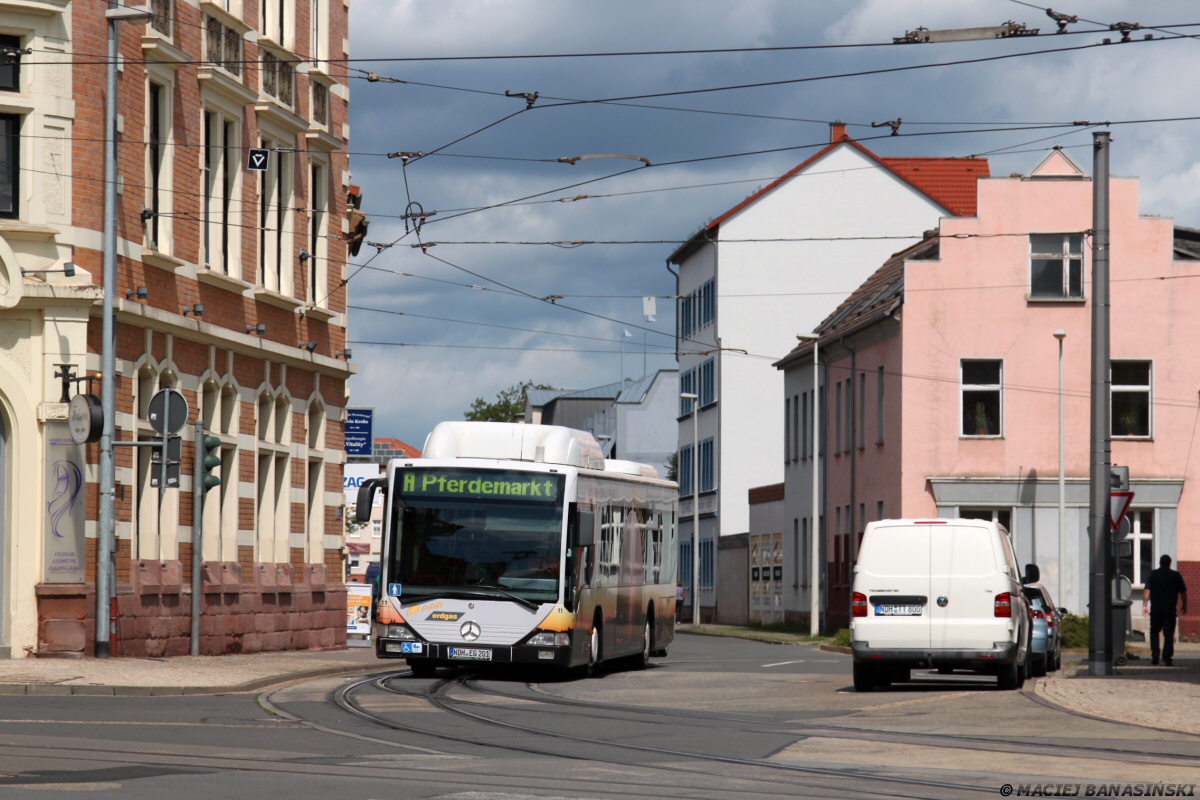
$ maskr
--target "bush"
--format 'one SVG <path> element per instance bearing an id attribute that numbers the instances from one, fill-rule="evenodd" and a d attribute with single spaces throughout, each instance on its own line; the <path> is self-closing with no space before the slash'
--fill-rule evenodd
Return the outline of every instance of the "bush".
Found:
<path id="1" fill-rule="evenodd" d="M 1089 616 L 1066 615 L 1061 618 L 1061 626 L 1062 644 L 1064 648 L 1085 648 L 1089 646 L 1090 637 L 1089 624 Z"/>
<path id="2" fill-rule="evenodd" d="M 837 630 L 833 638 L 833 644 L 838 646 L 849 647 L 851 644 L 851 639 L 850 630 L 847 628 L 842 628 Z"/>

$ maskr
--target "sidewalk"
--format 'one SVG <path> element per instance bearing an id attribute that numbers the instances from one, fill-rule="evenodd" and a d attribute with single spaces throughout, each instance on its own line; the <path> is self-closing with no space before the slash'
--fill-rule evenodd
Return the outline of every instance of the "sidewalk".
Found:
<path id="1" fill-rule="evenodd" d="M 0 659 L 0 695 L 109 695 L 142 696 L 220 693 L 252 691 L 287 681 L 325 675 L 382 670 L 402 666 L 403 662 L 378 660 L 372 647 L 357 647 L 339 651 L 266 653 L 222 656 L 189 656 L 170 658 Z"/>

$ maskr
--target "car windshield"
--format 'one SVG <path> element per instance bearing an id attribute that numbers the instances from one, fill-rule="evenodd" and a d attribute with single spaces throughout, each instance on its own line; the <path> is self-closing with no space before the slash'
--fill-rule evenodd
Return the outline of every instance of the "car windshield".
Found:
<path id="1" fill-rule="evenodd" d="M 387 580 L 390 585 L 400 584 L 399 595 L 406 598 L 459 595 L 544 603 L 557 601 L 560 575 L 559 563 L 563 526 L 563 475 L 505 470 L 414 469 L 397 471 L 391 521 L 394 537 Z"/>

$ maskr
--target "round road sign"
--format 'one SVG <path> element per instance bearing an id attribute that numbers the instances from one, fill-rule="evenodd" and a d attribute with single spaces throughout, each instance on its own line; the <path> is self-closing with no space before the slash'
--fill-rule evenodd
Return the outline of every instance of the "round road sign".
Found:
<path id="1" fill-rule="evenodd" d="M 176 433 L 183 428 L 187 421 L 189 411 L 187 402 L 181 393 L 173 389 L 163 389 L 156 393 L 150 401 L 148 412 L 149 422 L 156 432 L 162 435 L 167 435 Z"/>

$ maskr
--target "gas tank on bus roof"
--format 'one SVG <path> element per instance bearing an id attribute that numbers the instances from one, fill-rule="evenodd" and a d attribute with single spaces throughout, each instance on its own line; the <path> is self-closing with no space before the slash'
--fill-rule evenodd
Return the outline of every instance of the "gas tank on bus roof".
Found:
<path id="1" fill-rule="evenodd" d="M 604 470 L 604 458 L 598 443 L 590 433 L 559 426 L 495 422 L 450 421 L 437 424 L 427 437 L 422 453 L 422 458 L 481 458 L 515 460 L 557 464 L 600 470 Z"/>

